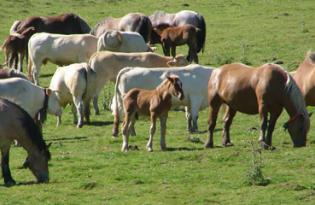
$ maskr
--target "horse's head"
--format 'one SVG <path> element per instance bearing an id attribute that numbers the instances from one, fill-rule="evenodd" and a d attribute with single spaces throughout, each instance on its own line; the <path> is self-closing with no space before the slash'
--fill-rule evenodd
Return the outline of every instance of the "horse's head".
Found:
<path id="1" fill-rule="evenodd" d="M 284 125 L 284 127 L 288 129 L 290 135 L 294 145 L 294 147 L 299 147 L 306 146 L 306 144 L 307 134 L 309 129 L 310 123 L 309 117 L 307 114 L 306 116 L 300 113 L 293 117 L 287 122 Z"/>
<path id="2" fill-rule="evenodd" d="M 183 100 L 184 98 L 184 92 L 182 88 L 182 83 L 180 79 L 177 75 L 169 75 L 171 76 L 167 76 L 167 80 L 171 83 L 170 90 L 171 94 L 176 97 L 180 100 Z"/>
<path id="3" fill-rule="evenodd" d="M 27 165 L 32 172 L 35 176 L 36 177 L 38 182 L 41 183 L 45 183 L 49 181 L 48 160 L 49 161 L 51 157 L 51 155 L 48 149 L 50 145 L 47 145 L 44 150 L 42 150 L 38 153 L 34 153 L 29 155 L 27 158 Z"/>
<path id="4" fill-rule="evenodd" d="M 59 102 L 57 94 L 58 91 L 53 91 L 49 89 L 46 89 L 46 96 L 47 94 L 49 98 L 48 99 L 48 113 L 58 116 L 61 116 L 62 114 L 62 109 Z"/>
<path id="5" fill-rule="evenodd" d="M 114 51 L 121 45 L 122 41 L 122 36 L 121 32 L 117 31 L 107 31 L 101 36 L 98 42 L 98 47 L 97 49 L 98 51 L 103 50 L 109 50 Z"/>

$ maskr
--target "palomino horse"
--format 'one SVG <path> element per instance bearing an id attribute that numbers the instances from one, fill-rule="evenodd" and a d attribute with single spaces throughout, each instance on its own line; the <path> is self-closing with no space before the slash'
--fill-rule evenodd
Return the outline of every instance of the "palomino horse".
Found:
<path id="1" fill-rule="evenodd" d="M 305 102 L 307 107 L 308 106 L 315 106 L 315 53 L 308 52 L 304 60 L 299 66 L 297 70 L 292 74 L 304 97 Z"/>
<path id="2" fill-rule="evenodd" d="M 164 24 L 168 24 L 171 26 L 181 26 L 185 25 L 190 24 L 198 28 L 199 30 L 197 33 L 197 53 L 204 50 L 204 48 L 206 37 L 206 26 L 204 18 L 202 15 L 194 11 L 186 10 L 182 10 L 182 11 L 172 14 L 174 13 L 166 13 L 163 11 L 157 11 L 150 16 L 149 17 L 151 21 L 153 28 L 158 26 L 159 25 Z M 152 33 L 152 37 L 150 42 L 153 43 L 157 43 L 160 41 L 159 40 L 156 35 L 155 36 L 153 31 Z"/>
<path id="3" fill-rule="evenodd" d="M 49 16 L 45 17 L 41 16 L 35 16 L 29 17 L 23 20 L 17 21 L 15 21 L 10 30 L 10 32 L 14 32 L 21 33 L 26 29 L 30 27 L 34 27 L 37 33 L 38 32 L 58 33 L 61 34 L 79 34 L 88 33 L 90 32 L 90 28 L 86 22 L 81 18 L 75 14 L 71 13 L 67 13 L 56 16 Z"/>
<path id="4" fill-rule="evenodd" d="M 9 166 L 9 153 L 11 145 L 13 140 L 17 140 L 20 145 L 27 151 L 28 155 L 27 160 L 28 166 L 37 179 L 39 183 L 49 181 L 48 162 L 50 158 L 50 153 L 39 128 L 34 122 L 31 116 L 30 116 L 21 108 L 15 104 L 7 100 L 0 98 L 0 145 L 2 157 L 1 160 L 2 175 L 3 175 L 5 185 L 8 186 L 14 185 L 16 183 L 12 177 L 11 172 Z"/>
<path id="5" fill-rule="evenodd" d="M 258 68 L 254 68 L 241 64 L 230 64 L 220 67 L 222 69 L 214 70 L 209 80 L 208 89 L 208 98 L 210 107 L 209 128 L 209 138 L 205 146 L 209 148 L 213 147 L 213 134 L 219 109 L 222 103 L 227 104 L 227 111 L 224 120 L 224 126 L 222 143 L 225 147 L 231 145 L 229 128 L 237 111 L 248 114 L 259 114 L 261 119 L 261 131 L 259 140 L 264 148 L 272 148 L 272 134 L 277 120 L 281 113 L 283 108 L 286 110 L 290 117 L 289 121 L 284 125 L 288 130 L 295 147 L 305 146 L 307 134 L 309 127 L 309 118 L 302 95 L 293 78 L 278 65 L 272 64 L 265 64 Z M 268 114 L 270 116 L 268 121 Z"/>
<path id="6" fill-rule="evenodd" d="M 169 111 L 172 105 L 172 95 L 182 101 L 184 97 L 184 93 L 182 89 L 182 83 L 177 75 L 167 76 L 167 78 L 162 83 L 153 90 L 148 90 L 136 88 L 132 89 L 128 91 L 123 100 L 125 116 L 123 124 L 123 140 L 122 151 L 128 151 L 128 141 L 130 129 L 135 123 L 137 113 L 138 114 L 146 115 L 150 116 L 151 123 L 150 130 L 150 134 L 147 146 L 147 151 L 153 151 L 152 145 L 153 141 L 153 136 L 155 132 L 156 128 L 156 121 L 158 117 L 160 119 L 161 135 L 160 142 L 160 146 L 162 150 L 166 149 L 165 137 L 166 129 L 166 123 Z"/>
<path id="7" fill-rule="evenodd" d="M 100 22 L 96 24 L 96 26 L 91 30 L 91 34 L 95 35 L 95 36 L 99 37 L 104 33 L 107 31 L 111 30 L 126 31 L 132 31 L 137 32 L 142 35 L 145 41 L 145 42 L 149 42 L 150 38 L 151 38 L 152 26 L 150 19 L 148 17 L 141 13 L 130 13 L 120 18 L 107 17 Z"/>

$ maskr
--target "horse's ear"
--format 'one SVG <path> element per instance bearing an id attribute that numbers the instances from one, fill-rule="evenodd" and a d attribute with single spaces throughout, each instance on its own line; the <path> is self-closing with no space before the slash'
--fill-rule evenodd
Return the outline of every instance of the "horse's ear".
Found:
<path id="1" fill-rule="evenodd" d="M 52 94 L 52 90 L 48 88 L 46 88 L 45 91 L 46 95 L 50 96 Z"/>

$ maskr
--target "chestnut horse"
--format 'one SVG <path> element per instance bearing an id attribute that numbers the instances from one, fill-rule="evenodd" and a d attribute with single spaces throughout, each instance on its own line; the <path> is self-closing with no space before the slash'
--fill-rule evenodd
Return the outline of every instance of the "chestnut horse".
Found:
<path id="1" fill-rule="evenodd" d="M 186 10 L 182 10 L 182 11 L 175 13 L 167 13 L 163 11 L 157 11 L 155 12 L 150 16 L 149 17 L 151 21 L 153 28 L 158 26 L 162 24 L 167 24 L 171 26 L 181 26 L 190 24 L 198 28 L 197 37 L 198 41 L 197 42 L 197 52 L 198 54 L 201 50 L 204 51 L 205 42 L 206 38 L 206 24 L 203 16 L 200 14 L 194 11 Z M 152 37 L 150 42 L 153 43 L 159 43 L 159 38 L 156 38 L 159 36 L 154 35 L 154 32 L 152 32 Z"/>
<path id="2" fill-rule="evenodd" d="M 292 73 L 293 77 L 294 78 L 302 93 L 303 94 L 306 105 L 307 106 L 315 106 L 315 53 L 308 52 L 303 62 L 302 62 L 294 73 Z"/>
<path id="3" fill-rule="evenodd" d="M 123 132 L 123 140 L 122 151 L 128 151 L 128 141 L 130 129 L 135 124 L 136 116 L 138 114 L 150 116 L 151 123 L 150 130 L 150 134 L 147 146 L 148 151 L 153 151 L 152 145 L 153 141 L 153 136 L 155 132 L 156 128 L 156 121 L 158 117 L 160 119 L 161 135 L 160 142 L 160 146 L 162 150 L 166 149 L 165 137 L 166 129 L 166 123 L 169 111 L 172 105 L 172 96 L 176 97 L 180 100 L 183 100 L 184 96 L 184 93 L 182 89 L 182 83 L 177 75 L 167 76 L 167 77 L 164 81 L 153 90 L 149 90 L 134 88 L 128 91 L 124 97 L 123 103 L 124 107 L 124 111 Z"/>
<path id="4" fill-rule="evenodd" d="M 126 31 L 131 31 L 139 33 L 143 38 L 144 38 L 145 42 L 149 42 L 151 37 L 152 27 L 151 21 L 150 21 L 149 17 L 148 17 L 141 13 L 130 13 L 120 18 L 107 17 L 100 22 L 96 24 L 96 26 L 91 30 L 91 34 L 96 36 L 99 37 L 104 33 L 109 30 Z"/>
<path id="5" fill-rule="evenodd" d="M 20 145 L 27 151 L 28 155 L 27 160 L 28 166 L 37 179 L 39 183 L 49 181 L 48 162 L 50 158 L 50 153 L 46 144 L 44 140 L 41 132 L 39 128 L 34 122 L 31 116 L 28 115 L 26 111 L 25 111 L 17 105 L 7 100 L 0 98 L 0 147 L 2 156 L 1 161 L 2 174 L 3 176 L 5 185 L 8 186 L 14 185 L 16 183 L 12 177 L 11 172 L 9 166 L 9 153 L 11 145 L 13 140 L 17 140 Z"/>
<path id="6" fill-rule="evenodd" d="M 45 17 L 41 16 L 35 16 L 29 17 L 23 20 L 17 21 L 15 21 L 11 29 L 10 28 L 11 32 L 21 33 L 26 29 L 30 27 L 34 27 L 37 33 L 38 32 L 56 33 L 61 34 L 79 34 L 88 33 L 90 32 L 90 28 L 86 22 L 81 18 L 75 14 L 71 13 L 66 13 L 56 16 L 49 16 Z"/>
<path id="7" fill-rule="evenodd" d="M 264 148 L 272 148 L 272 134 L 277 120 L 284 108 L 290 116 L 289 121 L 284 125 L 288 130 L 295 147 L 306 146 L 306 139 L 309 128 L 309 118 L 302 95 L 292 76 L 289 75 L 281 66 L 273 64 L 265 64 L 257 68 L 253 68 L 242 64 L 229 64 L 221 67 L 221 69 L 214 70 L 209 80 L 208 87 L 208 98 L 210 107 L 209 126 L 209 138 L 205 146 L 209 148 L 213 147 L 213 134 L 219 109 L 222 103 L 227 104 L 227 111 L 224 120 L 224 126 L 222 142 L 224 146 L 232 145 L 230 139 L 230 134 L 229 130 L 233 119 L 237 111 L 248 114 L 259 114 L 261 121 L 261 131 L 259 140 Z"/>

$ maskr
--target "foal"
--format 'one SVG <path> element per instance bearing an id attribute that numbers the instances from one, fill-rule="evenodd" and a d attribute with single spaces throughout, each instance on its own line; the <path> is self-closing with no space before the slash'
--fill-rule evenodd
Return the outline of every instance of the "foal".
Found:
<path id="1" fill-rule="evenodd" d="M 160 36 L 160 41 L 162 45 L 163 49 L 164 55 L 169 56 L 170 54 L 170 50 L 171 48 L 171 53 L 174 58 L 176 55 L 176 46 L 187 44 L 189 48 L 187 59 L 190 62 L 195 61 L 193 62 L 198 63 L 197 47 L 197 34 L 198 28 L 190 24 L 181 26 L 174 26 L 166 27 L 168 26 L 162 24 L 155 28 L 154 27 L 154 31 Z"/>
<path id="2" fill-rule="evenodd" d="M 152 145 L 153 137 L 156 129 L 156 119 L 159 118 L 160 122 L 161 131 L 160 146 L 162 150 L 166 149 L 165 137 L 166 129 L 166 123 L 168 115 L 168 111 L 170 110 L 172 104 L 171 101 L 173 95 L 181 100 L 184 98 L 184 93 L 182 89 L 182 83 L 177 75 L 167 76 L 167 78 L 162 83 L 153 90 L 148 90 L 136 88 L 130 90 L 125 96 L 123 100 L 124 110 L 124 114 L 125 118 L 122 126 L 123 140 L 122 151 L 128 151 L 128 142 L 130 127 L 134 126 L 136 114 L 149 115 L 151 120 L 150 133 L 149 139 L 147 145 L 147 151 L 153 151 Z"/>

